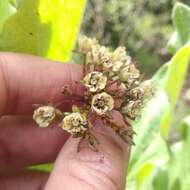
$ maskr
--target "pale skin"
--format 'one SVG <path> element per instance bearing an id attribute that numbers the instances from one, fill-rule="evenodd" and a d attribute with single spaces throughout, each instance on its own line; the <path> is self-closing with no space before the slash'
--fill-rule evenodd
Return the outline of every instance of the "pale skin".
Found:
<path id="1" fill-rule="evenodd" d="M 82 77 L 82 67 L 78 65 L 67 64 L 62 64 L 37 57 L 12 53 L 0 53 L 0 147 L 0 190 L 81 190 L 124 190 L 126 182 L 126 173 L 130 149 L 129 145 L 125 144 L 119 137 L 117 137 L 109 127 L 102 125 L 100 121 L 96 121 L 94 125 L 93 133 L 99 141 L 98 152 L 94 152 L 84 144 L 81 147 L 79 152 L 77 152 L 77 146 L 80 139 L 76 139 L 70 138 L 68 134 L 60 128 L 55 125 L 51 127 L 44 129 L 39 128 L 32 119 L 33 110 L 35 109 L 34 104 L 45 104 L 50 100 L 55 104 L 63 100 L 63 109 L 68 111 L 71 103 L 65 100 L 60 92 L 64 85 L 69 85 L 77 94 L 82 95 L 82 90 L 79 85 L 74 82 L 79 81 Z M 33 165 L 48 162 L 54 162 L 54 166 L 51 173 L 33 171 L 29 171 L 23 168 Z"/>

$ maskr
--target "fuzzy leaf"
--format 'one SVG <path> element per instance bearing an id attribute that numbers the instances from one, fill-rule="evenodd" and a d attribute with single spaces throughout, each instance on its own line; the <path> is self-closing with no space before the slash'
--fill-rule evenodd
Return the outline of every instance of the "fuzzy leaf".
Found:
<path id="1" fill-rule="evenodd" d="M 175 29 L 175 31 L 170 40 L 168 44 L 168 48 L 171 53 L 175 53 L 178 49 L 187 43 L 190 42 L 190 7 L 182 3 L 176 3 L 173 10 L 172 17 L 173 22 Z"/>
<path id="2" fill-rule="evenodd" d="M 166 80 L 164 85 L 164 89 L 167 95 L 170 105 L 163 118 L 161 122 L 161 129 L 162 135 L 166 140 L 168 137 L 168 135 L 170 123 L 172 118 L 174 109 L 176 105 L 178 98 L 181 92 L 182 87 L 187 73 L 189 61 L 190 61 L 190 44 L 187 44 L 187 45 L 180 49 L 168 64 L 168 71 Z M 177 75 L 176 73 L 177 70 Z"/>
<path id="3" fill-rule="evenodd" d="M 178 51 L 171 61 L 163 66 L 156 74 L 153 79 L 157 88 L 156 94 L 154 98 L 148 103 L 147 107 L 143 110 L 142 117 L 136 124 L 135 122 L 134 128 L 137 133 L 134 139 L 136 146 L 132 148 L 132 153 L 129 167 L 128 178 L 132 184 L 135 177 L 140 169 L 144 163 L 148 161 L 154 163 L 158 159 L 163 163 L 167 161 L 169 157 L 169 153 L 167 150 L 167 146 L 162 137 L 164 136 L 167 140 L 168 131 L 170 123 L 171 118 L 185 78 L 185 74 L 187 73 L 187 67 L 189 62 L 190 54 L 190 45 L 186 45 Z M 160 131 L 160 125 L 162 125 L 161 132 Z M 176 71 L 178 71 L 178 75 L 176 75 Z"/>

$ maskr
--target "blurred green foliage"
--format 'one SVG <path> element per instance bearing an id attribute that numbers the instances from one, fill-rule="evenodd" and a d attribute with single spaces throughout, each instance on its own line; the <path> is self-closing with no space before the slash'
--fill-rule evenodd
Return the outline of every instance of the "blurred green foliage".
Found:
<path id="1" fill-rule="evenodd" d="M 95 36 L 102 43 L 114 48 L 120 45 L 124 45 L 133 57 L 138 61 L 140 69 L 145 73 L 145 77 L 152 76 L 155 72 L 164 62 L 168 61 L 171 57 L 171 52 L 168 52 L 166 46 L 167 42 L 170 38 L 173 31 L 172 21 L 171 17 L 172 11 L 174 4 L 178 0 L 163 0 L 159 1 L 151 0 L 119 0 L 121 1 L 113 0 L 88 0 L 87 7 L 83 23 L 82 32 L 91 36 Z"/>
<path id="2" fill-rule="evenodd" d="M 189 175 L 188 173 L 190 165 L 185 159 L 189 159 L 190 150 L 183 147 L 189 146 L 189 137 L 190 139 L 187 124 L 182 131 L 186 130 L 184 136 L 186 136 L 185 141 L 182 137 L 170 144 L 169 134 L 169 129 L 172 119 L 172 115 L 174 114 L 174 110 L 185 76 L 190 57 L 190 43 L 180 49 L 171 60 L 171 61 L 163 66 L 156 74 L 153 78 L 157 87 L 157 91 L 154 98 L 148 104 L 143 113 L 142 118 L 138 122 L 133 125 L 138 135 L 134 139 L 136 146 L 132 150 L 131 163 L 130 161 L 128 176 L 128 185 L 127 189 L 134 190 L 160 189 L 168 190 L 172 190 L 177 179 L 180 186 L 184 186 L 184 180 Z M 173 147 L 177 146 L 177 144 L 182 144 L 182 146 L 179 154 L 174 152 Z M 178 75 L 176 75 L 176 71 L 178 71 Z M 184 171 L 183 178 L 181 176 Z M 175 172 L 177 176 L 173 176 Z M 179 190 L 184 188 L 176 188 Z M 183 119 L 180 124 L 184 122 Z M 182 156 L 183 154 L 186 158 Z M 181 159 L 184 158 L 184 161 Z"/>
<path id="3" fill-rule="evenodd" d="M 168 40 L 172 31 L 171 17 L 172 5 L 173 0 L 163 0 L 159 1 L 149 0 L 122 0 L 118 1 L 114 0 L 96 0 L 98 1 L 89 0 L 87 5 L 87 9 L 84 20 L 83 25 L 83 32 L 91 36 L 95 36 L 103 43 L 112 47 L 115 47 L 119 45 L 124 45 L 130 53 L 139 63 L 139 67 L 144 72 L 146 76 L 151 76 L 164 62 L 170 58 L 170 56 L 167 51 L 165 47 Z"/>

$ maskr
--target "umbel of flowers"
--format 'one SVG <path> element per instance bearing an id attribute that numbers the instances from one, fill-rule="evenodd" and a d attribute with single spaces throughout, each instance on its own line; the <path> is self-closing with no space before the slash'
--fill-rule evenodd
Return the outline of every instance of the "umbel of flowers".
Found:
<path id="1" fill-rule="evenodd" d="M 41 106 L 34 111 L 33 118 L 40 127 L 47 127 L 56 119 L 60 120 L 60 126 L 74 137 L 81 137 L 81 143 L 84 139 L 92 149 L 97 150 L 98 140 L 92 135 L 91 130 L 94 118 L 102 120 L 106 127 L 110 127 L 115 131 L 116 135 L 119 135 L 126 143 L 133 144 L 132 138 L 134 133 L 131 125 L 131 121 L 134 120 L 140 116 L 140 112 L 146 102 L 153 94 L 152 82 L 150 80 L 142 81 L 140 79 L 140 73 L 136 66 L 136 64 L 126 52 L 125 47 L 119 47 L 113 51 L 110 51 L 107 47 L 100 45 L 95 38 L 89 38 L 85 36 L 80 36 L 77 47 L 75 51 L 80 54 L 84 62 L 83 66 L 84 74 L 80 84 L 85 87 L 84 97 L 84 101 L 81 107 L 73 105 L 71 113 L 65 112 L 54 107 L 55 106 L 49 105 Z M 123 124 L 119 126 L 113 119 L 116 112 L 122 116 Z M 65 88 L 64 95 L 68 95 L 70 91 L 68 88 Z"/>

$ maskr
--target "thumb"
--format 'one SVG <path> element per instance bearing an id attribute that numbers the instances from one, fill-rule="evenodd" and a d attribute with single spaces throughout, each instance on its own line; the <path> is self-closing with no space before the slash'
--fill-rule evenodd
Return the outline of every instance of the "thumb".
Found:
<path id="1" fill-rule="evenodd" d="M 45 186 L 45 190 L 75 190 L 73 189 L 82 190 L 121 190 L 125 189 L 126 169 L 127 169 L 130 147 L 131 146 L 127 145 L 117 136 L 114 133 L 109 127 L 103 126 L 100 122 L 96 122 L 95 126 L 92 131 L 93 135 L 97 138 L 100 143 L 97 148 L 98 148 L 98 152 L 95 152 L 83 143 L 84 146 L 81 146 L 79 152 L 77 152 L 77 148 L 79 141 L 79 139 L 70 138 L 64 146 L 61 151 L 56 161 L 52 172 Z"/>

